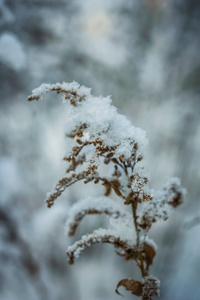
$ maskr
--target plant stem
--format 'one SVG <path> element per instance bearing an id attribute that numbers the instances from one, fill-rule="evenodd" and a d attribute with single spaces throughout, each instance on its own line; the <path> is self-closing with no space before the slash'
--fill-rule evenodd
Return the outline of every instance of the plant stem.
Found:
<path id="1" fill-rule="evenodd" d="M 136 215 L 137 207 L 137 202 L 136 200 L 133 204 L 132 202 L 132 211 L 134 223 L 137 239 L 137 246 L 139 249 L 140 245 L 140 239 L 138 226 L 137 221 L 137 213 Z M 141 250 L 140 253 L 139 258 L 140 262 L 140 266 L 142 277 L 146 276 L 146 272 L 145 271 L 143 259 Z"/>
<path id="2" fill-rule="evenodd" d="M 132 211 L 134 223 L 136 233 L 137 239 L 137 247 L 139 247 L 140 241 L 139 237 L 139 233 L 137 221 L 137 217 L 136 213 L 137 207 L 137 202 L 136 200 L 133 204 L 132 202 Z"/>

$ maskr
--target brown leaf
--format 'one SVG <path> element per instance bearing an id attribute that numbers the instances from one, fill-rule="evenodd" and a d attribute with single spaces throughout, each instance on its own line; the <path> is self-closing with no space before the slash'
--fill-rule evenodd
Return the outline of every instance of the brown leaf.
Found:
<path id="1" fill-rule="evenodd" d="M 134 196 L 135 194 L 132 190 L 128 195 L 126 199 L 126 203 L 130 203 L 129 204 L 134 202 L 135 198 Z"/>
<path id="2" fill-rule="evenodd" d="M 110 184 L 108 183 L 109 184 L 104 184 L 106 191 L 105 189 L 105 194 L 103 195 L 108 196 L 111 194 L 112 189 Z"/>
<path id="3" fill-rule="evenodd" d="M 111 152 L 109 153 L 108 153 L 106 157 L 109 158 L 110 158 L 115 154 Z"/>
<path id="4" fill-rule="evenodd" d="M 114 187 L 113 188 L 113 189 L 118 196 L 121 196 L 122 194 L 120 190 L 118 188 Z"/>
<path id="5" fill-rule="evenodd" d="M 181 204 L 182 204 L 183 201 L 181 192 L 177 192 L 175 188 L 171 188 L 171 192 L 175 193 L 174 194 L 174 195 L 170 201 L 168 201 L 168 204 L 175 208 Z"/>
<path id="6" fill-rule="evenodd" d="M 124 286 L 125 289 L 132 292 L 132 294 L 136 295 L 137 296 L 141 296 L 142 294 L 142 290 L 143 286 L 141 282 L 133 280 L 134 279 L 122 279 L 118 284 L 116 290 L 115 290 L 117 294 L 121 295 L 118 290 L 118 289 L 120 286 Z"/>
<path id="7" fill-rule="evenodd" d="M 111 181 L 111 185 L 113 189 L 118 196 L 121 196 L 122 194 L 120 190 L 120 184 L 119 180 L 116 179 Z"/>
<path id="8" fill-rule="evenodd" d="M 124 160 L 124 155 L 121 155 L 119 158 L 120 161 L 123 162 L 124 162 L 125 158 Z"/>
<path id="9" fill-rule="evenodd" d="M 154 257 L 156 254 L 156 252 L 154 248 L 150 245 L 145 242 L 144 245 L 145 260 L 148 268 L 153 262 Z"/>

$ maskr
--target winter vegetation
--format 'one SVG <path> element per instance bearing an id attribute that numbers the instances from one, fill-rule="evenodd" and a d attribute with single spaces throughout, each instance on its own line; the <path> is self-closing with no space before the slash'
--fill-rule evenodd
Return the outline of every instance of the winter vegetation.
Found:
<path id="1" fill-rule="evenodd" d="M 153 202 L 160 194 L 151 190 L 161 191 L 163 201 L 166 196 L 170 182 L 167 178 L 179 177 L 187 192 L 186 200 L 173 213 L 174 207 L 167 204 L 161 208 L 148 232 L 149 244 L 154 240 L 156 254 L 148 272 L 160 280 L 160 298 L 166 300 L 200 300 L 199 276 L 200 272 L 199 255 L 200 193 L 199 150 L 200 146 L 199 97 L 200 59 L 199 53 L 200 45 L 200 2 L 195 0 L 172 0 L 168 1 L 148 0 L 39 0 L 20 1 L 0 0 L 0 187 L 0 300 L 81 300 L 85 299 L 106 300 L 121 299 L 114 291 L 118 282 L 128 278 L 142 283 L 141 269 L 133 258 L 125 262 L 122 254 L 124 249 L 114 247 L 113 243 L 96 243 L 86 249 L 72 265 L 68 265 L 68 257 L 65 253 L 66 249 L 81 240 L 83 236 L 101 228 L 114 232 L 119 231 L 118 220 L 132 218 L 131 204 L 124 204 L 125 200 L 118 196 L 113 188 L 110 196 L 105 196 L 105 185 L 91 181 L 85 184 L 83 178 L 63 191 L 50 210 L 46 208 L 45 198 L 46 192 L 51 190 L 62 177 L 70 177 L 73 171 L 64 174 L 70 163 L 61 159 L 71 152 L 73 139 L 69 138 L 66 145 L 63 128 L 65 123 L 70 120 L 71 101 L 55 101 L 54 92 L 49 93 L 47 101 L 34 101 L 30 104 L 26 100 L 31 90 L 45 82 L 51 83 L 76 80 L 82 85 L 92 87 L 93 95 L 112 95 L 112 104 L 137 127 L 144 129 L 150 142 L 146 147 L 144 159 L 136 164 L 134 169 L 148 178 L 148 184 L 144 185 L 153 196 Z M 114 162 L 105 164 L 101 157 L 97 172 L 104 178 L 111 177 L 114 172 Z M 149 202 L 142 202 L 137 205 L 138 222 L 142 222 Z M 118 292 L 124 295 L 126 300 L 139 299 L 123 286 L 118 286 Z M 102 213 L 89 214 L 96 211 L 99 198 L 104 208 Z M 76 172 L 81 172 L 88 166 L 85 162 L 77 167 Z M 136 236 L 134 223 L 131 228 L 135 246 Z M 139 227 L 141 244 L 144 229 Z M 112 207 L 116 213 L 119 218 L 113 218 Z M 148 215 L 155 210 L 152 206 L 148 211 Z M 120 181 L 124 175 L 121 167 Z M 161 220 L 170 216 L 167 222 Z M 80 215 L 79 200 L 82 208 Z M 150 179 L 147 170 L 151 172 Z"/>
<path id="2" fill-rule="evenodd" d="M 152 300 L 159 295 L 160 281 L 150 273 L 150 267 L 156 254 L 156 245 L 148 236 L 149 230 L 155 222 L 168 219 L 172 208 L 176 208 L 182 203 L 185 191 L 182 187 L 178 178 L 170 178 L 161 191 L 155 192 L 149 187 L 149 176 L 142 164 L 147 143 L 146 133 L 139 128 L 133 126 L 126 117 L 118 113 L 116 108 L 112 105 L 110 97 L 94 97 L 91 93 L 91 89 L 81 86 L 77 82 L 67 83 L 63 82 L 62 84 L 43 84 L 32 92 L 28 99 L 30 101 L 41 99 L 47 92 L 54 91 L 58 94 L 62 93 L 63 102 L 69 104 L 67 107 L 70 111 L 70 117 L 66 124 L 65 135 L 67 139 L 67 149 L 63 160 L 67 162 L 66 172 L 67 176 L 62 178 L 51 192 L 47 194 L 46 202 L 49 209 L 53 206 L 56 200 L 68 187 L 81 180 L 86 184 L 90 182 L 103 185 L 104 189 L 104 196 L 95 198 L 87 197 L 72 206 L 69 211 L 66 229 L 68 235 L 73 236 L 85 215 L 98 215 L 104 214 L 108 215 L 111 228 L 100 228 L 89 234 L 83 235 L 81 239 L 68 248 L 67 252 L 69 264 L 73 264 L 84 250 L 97 243 L 111 243 L 118 249 L 117 254 L 121 256 L 126 260 L 134 260 L 141 271 L 141 281 L 127 278 L 120 280 L 115 291 L 120 295 L 118 288 L 122 286 L 136 296 L 140 296 L 142 300 Z M 113 191 L 119 199 L 112 200 L 111 195 Z M 108 168 L 102 168 L 103 164 Z"/>

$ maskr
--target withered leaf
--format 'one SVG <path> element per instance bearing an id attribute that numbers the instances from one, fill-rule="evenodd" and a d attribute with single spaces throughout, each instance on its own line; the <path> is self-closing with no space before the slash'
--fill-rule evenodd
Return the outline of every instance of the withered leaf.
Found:
<path id="1" fill-rule="evenodd" d="M 105 189 L 105 194 L 103 195 L 108 196 L 111 194 L 112 189 L 110 184 L 106 184 L 104 185 L 106 190 Z"/>
<path id="2" fill-rule="evenodd" d="M 141 282 L 133 280 L 134 279 L 122 279 L 118 284 L 116 290 L 115 290 L 118 295 L 121 295 L 118 290 L 119 287 L 122 286 L 127 290 L 133 292 L 131 293 L 137 296 L 141 296 L 142 294 L 142 290 L 143 286 Z"/>
<path id="3" fill-rule="evenodd" d="M 145 242 L 144 245 L 145 260 L 148 268 L 153 262 L 154 257 L 156 254 L 156 252 L 154 248 L 150 245 Z"/>
<path id="4" fill-rule="evenodd" d="M 114 187 L 113 188 L 113 189 L 118 196 L 121 196 L 122 194 L 120 190 L 118 188 Z"/>
<path id="5" fill-rule="evenodd" d="M 110 158 L 115 154 L 111 152 L 109 153 L 108 153 L 106 157 L 109 158 Z"/>
<path id="6" fill-rule="evenodd" d="M 134 195 L 136 194 L 132 191 L 128 194 L 128 195 L 126 199 L 126 202 L 129 203 L 133 203 L 133 202 L 135 199 Z"/>

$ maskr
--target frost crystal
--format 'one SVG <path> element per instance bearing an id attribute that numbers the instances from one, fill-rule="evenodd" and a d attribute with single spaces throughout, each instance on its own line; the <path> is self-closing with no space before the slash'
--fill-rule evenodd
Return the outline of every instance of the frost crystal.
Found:
<path id="1" fill-rule="evenodd" d="M 142 296 L 142 300 L 153 300 L 155 296 L 159 296 L 160 294 L 160 289 L 159 291 L 160 283 L 160 282 L 156 277 L 152 276 L 148 276 L 143 279 L 143 287 Z"/>

